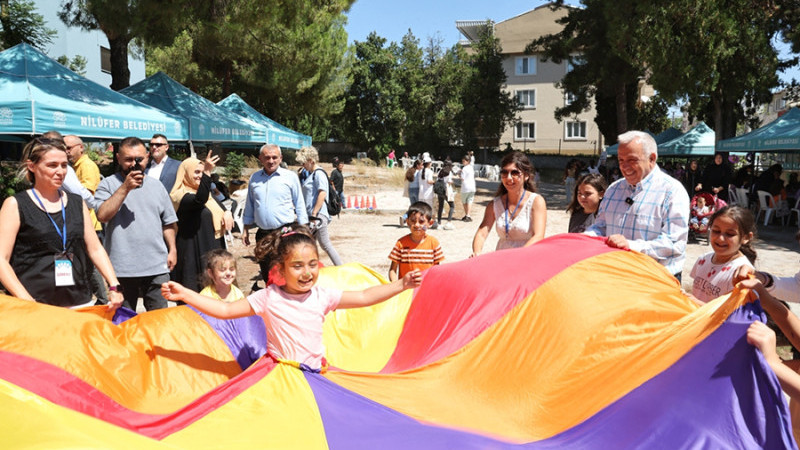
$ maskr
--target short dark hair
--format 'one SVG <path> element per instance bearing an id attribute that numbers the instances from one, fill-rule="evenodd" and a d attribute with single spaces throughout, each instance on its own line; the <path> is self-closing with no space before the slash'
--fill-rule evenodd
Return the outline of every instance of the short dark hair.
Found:
<path id="1" fill-rule="evenodd" d="M 164 135 L 159 133 L 155 133 L 151 138 L 151 139 L 158 138 L 162 138 L 167 141 L 168 141 L 168 138 Z"/>
<path id="2" fill-rule="evenodd" d="M 431 220 L 433 217 L 433 210 L 431 206 L 427 203 L 422 201 L 417 201 L 410 206 L 406 213 L 406 217 L 410 217 L 414 214 L 420 214 L 426 217 L 426 219 Z"/>
<path id="3" fill-rule="evenodd" d="M 126 137 L 121 141 L 119 145 L 119 149 L 125 148 L 129 148 L 141 145 L 146 148 L 145 144 L 140 138 L 136 137 Z"/>

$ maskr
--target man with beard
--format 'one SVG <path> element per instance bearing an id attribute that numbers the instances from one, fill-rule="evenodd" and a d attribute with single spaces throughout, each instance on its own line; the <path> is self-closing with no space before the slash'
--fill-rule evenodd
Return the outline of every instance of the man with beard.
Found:
<path id="1" fill-rule="evenodd" d="M 135 311 L 140 295 L 144 300 L 144 305 L 147 311 L 167 307 L 167 302 L 160 293 L 161 284 L 169 280 L 169 274 L 177 260 L 175 242 L 177 217 L 168 193 L 160 182 L 151 178 L 146 181 L 143 168 L 147 166 L 147 151 L 143 142 L 136 137 L 127 137 L 120 143 L 117 158 L 119 172 L 102 180 L 97 188 L 95 199 L 103 203 L 97 208 L 97 219 L 106 224 L 105 246 L 121 285 L 110 288 L 122 290 L 124 301 L 123 305 Z"/>

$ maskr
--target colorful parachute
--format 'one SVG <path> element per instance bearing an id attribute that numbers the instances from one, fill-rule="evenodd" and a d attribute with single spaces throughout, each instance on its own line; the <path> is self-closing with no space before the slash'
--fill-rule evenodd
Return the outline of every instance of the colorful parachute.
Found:
<path id="1" fill-rule="evenodd" d="M 252 324 L 229 327 L 210 323 L 186 306 L 140 314 L 116 326 L 100 307 L 78 312 L 7 298 L 0 299 L 0 439 L 4 448 L 383 448 L 602 448 L 795 448 L 787 407 L 774 374 L 744 337 L 748 323 L 761 317 L 760 306 L 741 291 L 698 308 L 682 295 L 678 284 L 660 265 L 639 253 L 609 249 L 600 239 L 562 234 L 525 249 L 501 251 L 428 270 L 420 288 L 373 307 L 330 313 L 324 335 L 331 370 L 323 374 L 306 373 L 265 356 L 243 371 L 247 358 L 256 358 L 263 343 L 249 340 L 259 332 Z M 357 290 L 381 282 L 381 277 L 360 265 L 324 269 L 319 283 Z"/>

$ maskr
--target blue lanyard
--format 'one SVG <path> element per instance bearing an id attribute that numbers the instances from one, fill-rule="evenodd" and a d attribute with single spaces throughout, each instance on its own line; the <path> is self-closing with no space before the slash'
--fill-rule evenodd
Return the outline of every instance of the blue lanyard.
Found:
<path id="1" fill-rule="evenodd" d="M 63 251 L 66 252 L 66 241 L 67 231 L 65 213 L 65 209 L 63 200 L 63 196 L 60 195 L 61 199 L 61 211 L 63 224 L 60 232 L 57 225 L 51 216 L 46 209 L 43 203 L 37 194 L 35 189 L 31 188 L 34 196 L 54 226 L 59 236 L 62 240 Z M 60 190 L 58 194 L 61 194 Z"/>
<path id="2" fill-rule="evenodd" d="M 509 219 L 508 198 L 508 194 L 507 192 L 505 215 L 505 226 L 506 238 L 509 234 Z M 524 189 L 523 192 L 519 199 L 514 211 L 510 214 L 513 216 L 517 212 L 522 200 L 526 196 L 526 192 Z M 512 216 L 512 221 L 514 220 Z"/>

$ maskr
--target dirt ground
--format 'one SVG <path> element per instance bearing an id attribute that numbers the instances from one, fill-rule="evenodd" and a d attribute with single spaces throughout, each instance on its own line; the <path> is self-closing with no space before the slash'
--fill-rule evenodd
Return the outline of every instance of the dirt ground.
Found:
<path id="1" fill-rule="evenodd" d="M 366 206 L 370 206 L 374 198 L 377 209 L 346 209 L 331 222 L 330 229 L 331 239 L 343 261 L 361 263 L 386 276 L 389 266 L 388 255 L 396 240 L 408 232 L 407 228 L 399 225 L 399 217 L 408 206 L 408 199 L 402 196 L 403 169 L 347 165 L 344 170 L 345 180 L 344 191 L 349 200 L 356 201 L 360 205 L 363 196 Z M 798 251 L 800 247 L 794 240 L 796 225 L 784 227 L 777 225 L 761 226 L 755 247 L 758 253 L 757 268 L 779 275 L 792 275 L 798 271 Z M 472 240 L 486 206 L 490 202 L 498 183 L 478 178 L 478 190 L 471 214 L 473 221 L 469 223 L 456 220 L 452 222 L 456 229 L 450 230 L 439 229 L 430 231 L 441 243 L 448 264 L 468 258 L 471 253 Z M 564 210 L 566 203 L 563 185 L 543 183 L 538 187 L 548 206 L 546 236 L 567 232 L 569 216 Z M 252 245 L 246 249 L 240 240 L 236 238 L 232 251 L 239 256 L 239 284 L 245 293 L 249 293 L 253 282 L 259 280 L 258 269 L 252 256 Z M 685 290 L 691 291 L 692 280 L 689 276 L 693 264 L 700 255 L 711 250 L 707 244 L 689 243 L 682 281 Z M 492 231 L 484 246 L 484 252 L 493 251 L 497 240 L 496 234 Z M 461 204 L 457 204 L 453 217 L 459 219 L 464 216 Z M 332 263 L 323 251 L 320 257 L 325 265 Z M 329 164 L 323 164 L 324 169 L 330 171 Z"/>

